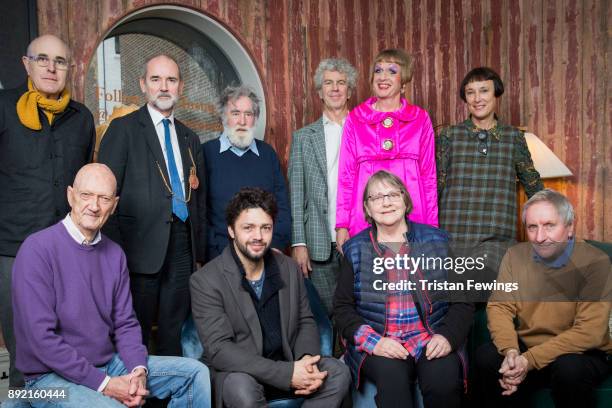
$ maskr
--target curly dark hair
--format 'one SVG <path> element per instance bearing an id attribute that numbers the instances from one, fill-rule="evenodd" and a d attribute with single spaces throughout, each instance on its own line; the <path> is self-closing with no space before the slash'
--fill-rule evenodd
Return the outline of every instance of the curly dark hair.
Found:
<path id="1" fill-rule="evenodd" d="M 227 225 L 233 227 L 236 220 L 244 210 L 258 208 L 260 208 L 270 216 L 274 223 L 277 213 L 277 205 L 276 200 L 273 194 L 260 188 L 248 187 L 244 187 L 239 190 L 232 198 L 228 204 L 225 211 Z"/>

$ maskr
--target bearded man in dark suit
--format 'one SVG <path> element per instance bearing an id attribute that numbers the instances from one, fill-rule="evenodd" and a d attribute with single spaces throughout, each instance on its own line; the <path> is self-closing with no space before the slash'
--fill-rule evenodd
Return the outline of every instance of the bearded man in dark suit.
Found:
<path id="1" fill-rule="evenodd" d="M 184 86 L 178 64 L 171 56 L 157 55 L 146 62 L 144 73 L 140 80 L 140 87 L 148 102 L 140 110 L 112 121 L 101 143 L 98 161 L 110 167 L 116 176 L 118 193 L 121 199 L 116 211 L 104 232 L 123 247 L 127 257 L 134 308 L 142 328 L 144 344 L 148 344 L 152 326 L 156 318 L 158 323 L 157 355 L 181 355 L 180 333 L 182 325 L 189 313 L 189 278 L 195 267 L 205 259 L 206 189 L 204 185 L 204 164 L 199 140 L 196 134 L 174 118 L 174 109 Z"/>

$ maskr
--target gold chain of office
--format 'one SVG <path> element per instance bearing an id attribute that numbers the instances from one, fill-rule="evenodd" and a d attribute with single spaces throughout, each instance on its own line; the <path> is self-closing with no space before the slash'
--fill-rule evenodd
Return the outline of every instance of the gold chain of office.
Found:
<path id="1" fill-rule="evenodd" d="M 192 177 L 197 179 L 196 172 L 196 167 L 192 152 L 190 147 L 188 147 L 188 151 L 192 165 L 190 169 L 189 183 L 189 189 L 188 194 L 186 199 L 181 198 L 177 197 L 176 198 L 183 202 L 187 203 L 191 200 L 192 186 Z M 168 191 L 172 196 L 176 196 L 174 192 L 168 182 L 166 178 L 158 161 L 156 163 L 164 185 Z"/>

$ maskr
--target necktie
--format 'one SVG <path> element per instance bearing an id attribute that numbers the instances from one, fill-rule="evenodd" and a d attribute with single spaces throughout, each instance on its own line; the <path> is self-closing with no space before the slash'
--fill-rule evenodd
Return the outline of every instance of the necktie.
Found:
<path id="1" fill-rule="evenodd" d="M 171 142 L 169 125 L 171 120 L 167 119 L 163 119 L 162 121 L 164 126 L 165 140 L 168 167 L 172 190 L 172 208 L 175 215 L 184 222 L 188 216 L 188 210 L 184 198 L 183 190 L 175 159 Z"/>

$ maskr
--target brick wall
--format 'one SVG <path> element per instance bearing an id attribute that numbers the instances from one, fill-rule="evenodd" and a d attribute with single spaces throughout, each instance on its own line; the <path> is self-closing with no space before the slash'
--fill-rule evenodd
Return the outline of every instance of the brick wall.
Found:
<path id="1" fill-rule="evenodd" d="M 186 51 L 172 43 L 161 38 L 142 34 L 127 34 L 120 36 L 121 86 L 121 94 L 110 89 L 105 90 L 107 97 L 115 99 L 120 98 L 124 104 L 144 105 L 145 101 L 139 86 L 139 79 L 142 74 L 145 61 L 150 57 L 162 53 L 166 53 L 176 58 L 182 70 L 183 79 L 186 84 L 178 107 L 175 112 L 176 117 L 197 133 L 202 141 L 214 138 L 222 128 L 216 114 L 215 105 L 221 83 L 215 61 L 207 54 L 205 49 L 197 45 Z M 95 56 L 87 71 L 85 91 L 85 103 L 92 112 L 99 112 L 99 97 L 106 97 L 96 92 L 97 80 L 97 67 L 100 62 Z M 93 114 L 97 120 L 101 119 L 100 115 Z"/>

